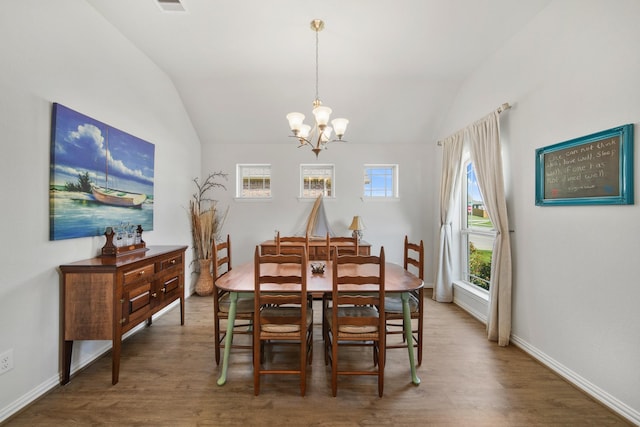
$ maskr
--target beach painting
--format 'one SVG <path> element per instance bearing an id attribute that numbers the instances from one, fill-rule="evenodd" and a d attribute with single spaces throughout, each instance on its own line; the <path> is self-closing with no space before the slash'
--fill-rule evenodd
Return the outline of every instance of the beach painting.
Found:
<path id="1" fill-rule="evenodd" d="M 155 145 L 84 115 L 60 104 L 54 102 L 52 113 L 50 180 L 50 240 L 58 240 L 103 235 L 107 227 L 122 229 L 140 225 L 145 232 L 153 229 L 154 157 Z"/>

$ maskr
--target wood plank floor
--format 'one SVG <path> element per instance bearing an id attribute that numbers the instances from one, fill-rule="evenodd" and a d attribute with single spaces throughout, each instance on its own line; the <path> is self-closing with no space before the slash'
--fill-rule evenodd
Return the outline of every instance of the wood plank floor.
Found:
<path id="1" fill-rule="evenodd" d="M 425 305 L 425 344 L 423 365 L 417 370 L 423 382 L 418 386 L 411 385 L 405 349 L 388 352 L 383 399 L 377 398 L 376 377 L 344 377 L 340 379 L 337 398 L 331 397 L 330 373 L 324 364 L 320 321 L 314 328 L 314 360 L 308 375 L 307 396 L 300 398 L 298 376 L 268 376 L 262 380 L 261 395 L 254 397 L 250 351 L 233 350 L 227 384 L 221 388 L 215 384 L 220 372 L 213 359 L 212 298 L 194 296 L 186 301 L 186 325 L 179 327 L 179 310 L 175 308 L 144 330 L 127 339 L 123 345 L 119 384 L 111 386 L 111 363 L 110 352 L 73 377 L 68 385 L 56 388 L 7 421 L 6 426 L 124 426 L 280 426 L 393 426 L 416 425 L 451 426 L 588 426 L 618 426 L 630 424 L 574 387 L 515 347 L 501 348 L 486 340 L 484 326 L 454 305 L 434 303 L 428 295 Z M 366 362 L 372 357 L 368 351 L 354 356 Z"/>

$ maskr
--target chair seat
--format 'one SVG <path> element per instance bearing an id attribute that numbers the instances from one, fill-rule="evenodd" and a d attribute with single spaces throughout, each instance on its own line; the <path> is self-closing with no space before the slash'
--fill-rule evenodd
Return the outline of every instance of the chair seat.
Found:
<path id="1" fill-rule="evenodd" d="M 296 319 L 301 317 L 300 316 L 301 311 L 299 307 L 267 307 L 262 310 L 260 314 L 262 318 L 271 318 L 275 317 Z M 280 324 L 266 323 L 268 324 L 261 324 L 261 331 L 268 333 L 276 333 L 280 334 L 285 333 L 289 333 L 296 334 L 300 332 L 300 323 Z M 307 313 L 306 326 L 308 327 L 312 324 L 313 318 L 313 309 L 307 309 Z"/>
<path id="2" fill-rule="evenodd" d="M 253 313 L 254 309 L 254 302 L 253 293 L 240 293 L 238 297 L 237 304 L 236 313 Z M 219 311 L 221 312 L 228 313 L 230 305 L 230 296 L 227 292 L 223 297 L 219 299 Z"/>
<path id="3" fill-rule="evenodd" d="M 373 307 L 365 306 L 341 307 L 338 307 L 337 317 L 378 317 L 378 311 Z M 338 326 L 338 333 L 359 334 L 369 334 L 378 332 L 378 325 L 343 325 Z M 325 317 L 327 320 L 329 328 L 333 328 L 332 308 L 328 308 L 325 313 Z"/>
<path id="4" fill-rule="evenodd" d="M 401 314 L 403 313 L 401 296 L 398 294 L 389 294 L 385 296 L 385 304 L 384 308 L 386 313 L 397 313 Z M 411 292 L 409 299 L 409 307 L 411 312 L 417 312 L 419 308 L 419 302 L 417 297 Z"/>

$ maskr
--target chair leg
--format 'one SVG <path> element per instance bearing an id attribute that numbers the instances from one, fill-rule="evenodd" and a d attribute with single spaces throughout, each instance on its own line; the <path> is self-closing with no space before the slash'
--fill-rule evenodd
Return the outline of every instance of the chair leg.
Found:
<path id="1" fill-rule="evenodd" d="M 422 361 L 423 349 L 423 320 L 421 316 L 418 320 L 418 338 L 417 343 L 418 349 L 417 354 L 418 352 L 418 360 L 416 365 L 421 366 Z"/>
<path id="2" fill-rule="evenodd" d="M 215 357 L 216 365 L 219 365 L 220 359 L 220 324 L 219 319 L 216 315 L 215 317 L 216 317 L 214 321 L 214 328 L 215 350 Z"/>
<path id="3" fill-rule="evenodd" d="M 300 337 L 300 388 L 301 396 L 305 396 L 306 388 L 306 377 L 307 355 L 307 339 L 306 341 L 307 333 L 302 331 L 300 333 L 305 335 Z"/>
<path id="4" fill-rule="evenodd" d="M 253 358 L 254 390 L 254 395 L 258 397 L 260 390 L 260 369 L 262 353 L 262 346 L 260 342 L 259 333 L 258 331 L 254 331 L 253 350 Z"/>
<path id="5" fill-rule="evenodd" d="M 331 350 L 332 354 L 331 358 L 332 366 L 332 396 L 335 397 L 337 396 L 338 364 L 338 350 L 337 333 L 331 331 L 332 335 L 331 344 Z"/>
<path id="6" fill-rule="evenodd" d="M 378 342 L 378 346 L 380 349 L 381 356 L 379 357 L 378 372 L 378 387 L 379 397 L 383 397 L 384 383 L 384 370 L 386 353 L 382 343 Z"/>

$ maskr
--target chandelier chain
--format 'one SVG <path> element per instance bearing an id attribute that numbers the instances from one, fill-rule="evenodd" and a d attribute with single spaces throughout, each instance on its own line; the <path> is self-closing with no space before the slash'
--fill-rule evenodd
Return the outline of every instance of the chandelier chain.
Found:
<path id="1" fill-rule="evenodd" d="M 316 71 L 316 94 L 315 99 L 319 101 L 319 35 L 319 31 L 317 30 L 315 31 L 316 39 Z"/>

